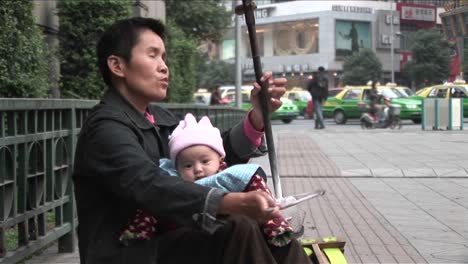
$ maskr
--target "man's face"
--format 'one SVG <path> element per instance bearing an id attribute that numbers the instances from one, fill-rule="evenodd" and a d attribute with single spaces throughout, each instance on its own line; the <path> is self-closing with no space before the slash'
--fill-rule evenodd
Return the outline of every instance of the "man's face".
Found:
<path id="1" fill-rule="evenodd" d="M 140 32 L 139 37 L 136 44 L 131 51 L 131 60 L 125 64 L 124 70 L 126 87 L 126 91 L 124 91 L 130 101 L 141 103 L 163 100 L 166 96 L 169 82 L 169 71 L 165 62 L 166 58 L 166 52 L 164 42 L 157 34 L 150 30 L 146 29 Z"/>

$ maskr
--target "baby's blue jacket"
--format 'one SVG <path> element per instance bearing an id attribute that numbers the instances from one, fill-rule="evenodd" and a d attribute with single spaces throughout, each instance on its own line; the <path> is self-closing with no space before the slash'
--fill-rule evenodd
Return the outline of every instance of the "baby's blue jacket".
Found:
<path id="1" fill-rule="evenodd" d="M 254 164 L 238 164 L 229 167 L 222 171 L 210 176 L 195 181 L 195 183 L 212 188 L 216 188 L 231 192 L 240 192 L 244 191 L 253 176 L 257 174 L 263 177 L 266 182 L 266 175 L 262 168 L 258 165 Z M 166 171 L 172 176 L 178 176 L 177 172 L 172 161 L 164 158 L 160 160 L 160 167 Z"/>

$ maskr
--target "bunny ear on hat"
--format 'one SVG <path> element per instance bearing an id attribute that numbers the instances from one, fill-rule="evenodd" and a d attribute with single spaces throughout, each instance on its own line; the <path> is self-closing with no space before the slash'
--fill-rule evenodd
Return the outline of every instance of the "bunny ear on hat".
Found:
<path id="1" fill-rule="evenodd" d="M 198 123 L 200 125 L 209 126 L 207 127 L 212 127 L 212 126 L 211 122 L 207 116 L 203 116 Z"/>
<path id="2" fill-rule="evenodd" d="M 192 115 L 194 114 L 188 113 L 185 116 L 184 121 L 185 121 L 187 125 L 196 125 L 197 123 L 196 118 Z"/>
<path id="3" fill-rule="evenodd" d="M 178 135 L 181 133 L 183 133 L 184 129 L 191 125 L 196 125 L 197 123 L 195 118 L 191 113 L 187 113 L 185 116 L 185 118 L 179 122 L 179 124 L 169 137 L 169 139 Z"/>
<path id="4" fill-rule="evenodd" d="M 225 151 L 223 145 L 223 141 L 219 129 L 213 127 L 208 117 L 204 115 L 197 124 L 195 117 L 189 113 L 185 115 L 185 119 L 180 121 L 178 125 L 169 138 L 170 156 L 174 163 L 178 153 L 188 147 L 195 145 L 205 145 L 210 147 L 224 157 L 225 155 Z"/>

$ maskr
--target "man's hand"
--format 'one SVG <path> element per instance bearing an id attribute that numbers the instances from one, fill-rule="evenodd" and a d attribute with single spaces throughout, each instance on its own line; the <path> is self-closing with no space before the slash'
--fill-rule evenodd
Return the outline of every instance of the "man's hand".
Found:
<path id="1" fill-rule="evenodd" d="M 274 218 L 280 216 L 279 208 L 273 199 L 266 193 L 262 191 L 252 191 L 250 192 L 241 193 L 235 192 L 226 194 L 222 199 L 218 212 L 220 214 L 231 214 L 244 215 L 256 220 L 262 223 Z M 269 208 L 275 208 L 272 210 Z"/>
<path id="2" fill-rule="evenodd" d="M 268 100 L 268 109 L 271 114 L 273 112 L 280 107 L 282 103 L 280 99 L 286 91 L 285 85 L 288 79 L 284 78 L 278 78 L 276 79 L 272 77 L 272 72 L 268 71 L 263 74 L 261 81 L 268 83 L 268 92 L 267 96 Z M 250 122 L 255 129 L 259 131 L 263 130 L 264 126 L 259 93 L 261 89 L 261 85 L 255 82 L 253 90 L 251 92 L 251 100 L 253 107 L 252 111 L 250 112 L 249 119 Z"/>

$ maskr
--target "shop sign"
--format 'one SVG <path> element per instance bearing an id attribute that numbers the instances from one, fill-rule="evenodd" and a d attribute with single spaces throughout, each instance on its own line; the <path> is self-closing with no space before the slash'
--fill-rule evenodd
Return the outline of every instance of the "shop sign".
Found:
<path id="1" fill-rule="evenodd" d="M 355 13 L 370 14 L 372 13 L 372 8 L 367 7 L 351 6 L 336 5 L 332 5 L 332 11 L 341 12 Z"/>
<path id="2" fill-rule="evenodd" d="M 254 14 L 255 20 L 257 20 L 267 18 L 272 16 L 275 9 L 274 7 L 269 7 L 265 8 L 259 8 L 254 10 Z M 241 19 L 244 20 L 245 20 L 245 18 L 242 14 Z"/>
<path id="3" fill-rule="evenodd" d="M 436 12 L 435 8 L 424 7 L 410 6 L 401 6 L 401 19 L 404 20 L 420 21 L 435 22 L 436 20 Z"/>

